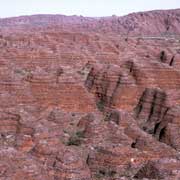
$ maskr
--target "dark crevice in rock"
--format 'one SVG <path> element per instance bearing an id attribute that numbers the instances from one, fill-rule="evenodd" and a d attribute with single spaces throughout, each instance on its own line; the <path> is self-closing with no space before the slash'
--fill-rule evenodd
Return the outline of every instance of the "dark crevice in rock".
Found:
<path id="1" fill-rule="evenodd" d="M 89 153 L 86 159 L 86 164 L 89 165 L 90 156 Z"/>
<path id="2" fill-rule="evenodd" d="M 149 121 L 153 115 L 154 113 L 156 102 L 157 95 L 157 91 L 155 91 L 153 97 L 153 99 L 151 105 L 150 112 L 148 118 L 147 122 L 148 121 Z"/>
<path id="3" fill-rule="evenodd" d="M 165 127 L 161 129 L 159 136 L 159 141 L 163 141 L 163 140 L 165 136 L 166 127 L 165 129 Z"/>
<path id="4" fill-rule="evenodd" d="M 99 174 L 103 175 L 104 177 L 106 174 L 105 170 L 99 170 Z"/>
<path id="5" fill-rule="evenodd" d="M 136 138 L 135 143 L 134 141 L 131 145 L 132 148 L 136 148 L 137 140 Z"/>
<path id="6" fill-rule="evenodd" d="M 146 94 L 146 90 L 145 90 L 140 98 L 139 102 L 138 103 L 138 104 L 135 109 L 136 117 L 137 118 L 138 118 L 140 114 L 143 109 L 143 101 Z"/>
<path id="7" fill-rule="evenodd" d="M 156 134 L 158 127 L 159 129 L 160 122 L 158 122 L 155 126 L 153 135 L 154 134 Z"/>
<path id="8" fill-rule="evenodd" d="M 170 108 L 168 107 L 167 107 L 163 115 L 163 119 L 165 117 L 168 112 Z"/>
<path id="9" fill-rule="evenodd" d="M 171 59 L 170 63 L 169 64 L 171 67 L 174 63 L 175 57 L 174 55 Z"/>
<path id="10" fill-rule="evenodd" d="M 138 137 L 138 138 L 136 138 L 135 142 L 134 142 L 134 144 L 132 143 L 131 146 L 134 146 L 134 148 L 140 149 L 139 150 L 142 150 L 149 145 L 147 143 L 146 139 L 144 139 L 143 137 Z M 133 147 L 132 148 L 133 148 Z"/>
<path id="11" fill-rule="evenodd" d="M 134 64 L 134 62 L 130 61 L 129 63 L 128 61 L 129 67 L 129 71 L 130 73 L 133 72 Z"/>
<path id="12" fill-rule="evenodd" d="M 163 63 L 166 62 L 167 58 L 165 51 L 161 51 L 160 56 L 161 63 L 162 61 Z"/>

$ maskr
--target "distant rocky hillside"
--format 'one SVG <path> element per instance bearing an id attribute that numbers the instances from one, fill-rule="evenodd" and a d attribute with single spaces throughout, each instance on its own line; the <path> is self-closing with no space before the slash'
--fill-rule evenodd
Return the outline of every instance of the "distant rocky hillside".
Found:
<path id="1" fill-rule="evenodd" d="M 118 180 L 153 179 L 180 180 L 180 9 L 176 10 L 143 12 L 120 17 L 88 18 L 75 16 L 47 15 L 40 15 L 1 19 L 0 24 L 0 180 Z"/>
<path id="2" fill-rule="evenodd" d="M 89 18 L 81 16 L 74 16 L 52 15 L 44 15 L 24 16 L 12 18 L 0 19 L 0 28 L 12 28 L 16 27 L 29 28 L 53 26 L 60 26 L 61 28 L 75 30 L 77 31 L 94 32 L 113 33 L 125 35 L 129 34 L 130 35 L 169 35 L 180 34 L 180 8 L 175 10 L 165 10 L 153 11 L 136 13 L 128 14 L 130 15 L 120 17 L 116 16 L 96 18 Z"/>

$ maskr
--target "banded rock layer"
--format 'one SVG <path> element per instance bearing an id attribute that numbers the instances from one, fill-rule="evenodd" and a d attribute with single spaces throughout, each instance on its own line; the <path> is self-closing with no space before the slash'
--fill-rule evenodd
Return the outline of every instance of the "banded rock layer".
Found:
<path id="1" fill-rule="evenodd" d="M 69 17 L 58 15 L 54 16 L 42 15 L 4 19 L 0 19 L 1 30 L 0 35 L 0 121 L 0 180 L 90 180 L 151 179 L 180 179 L 180 173 L 180 85 L 180 11 L 178 10 L 155 11 L 140 13 L 134 13 L 123 17 L 89 18 L 73 16 Z"/>

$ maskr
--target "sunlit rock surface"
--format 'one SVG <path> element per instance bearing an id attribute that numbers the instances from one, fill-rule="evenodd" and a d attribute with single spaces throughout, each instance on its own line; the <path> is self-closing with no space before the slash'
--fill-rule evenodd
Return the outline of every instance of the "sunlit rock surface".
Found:
<path id="1" fill-rule="evenodd" d="M 27 16 L 14 18 L 0 19 L 0 125 L 0 180 L 88 180 L 155 179 L 180 180 L 180 9 L 175 10 L 135 13 L 122 17 L 90 18 L 74 16 L 46 15 Z"/>

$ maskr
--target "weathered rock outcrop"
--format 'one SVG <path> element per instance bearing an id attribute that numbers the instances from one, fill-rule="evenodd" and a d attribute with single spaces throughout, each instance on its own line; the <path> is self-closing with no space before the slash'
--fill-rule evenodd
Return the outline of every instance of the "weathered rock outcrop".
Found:
<path id="1" fill-rule="evenodd" d="M 167 97 L 166 93 L 158 89 L 145 89 L 145 90 L 142 95 L 136 108 L 135 109 L 135 115 L 139 125 L 143 130 L 150 134 L 154 135 L 157 139 L 158 140 L 167 144 L 179 150 L 179 129 L 178 131 L 179 123 L 177 119 L 175 118 L 179 117 L 179 114 L 178 107 L 174 109 L 173 107 L 167 107 L 166 103 L 166 99 Z M 174 136 L 172 134 L 173 132 Z M 176 137 L 178 138 L 173 138 Z"/>
<path id="2" fill-rule="evenodd" d="M 75 16 L 45 15 L 0 19 L 0 103 L 0 180 L 90 180 L 151 179 L 162 179 L 173 180 L 180 179 L 180 80 L 180 9 L 175 10 L 134 13 L 123 17 L 89 18 Z"/>

